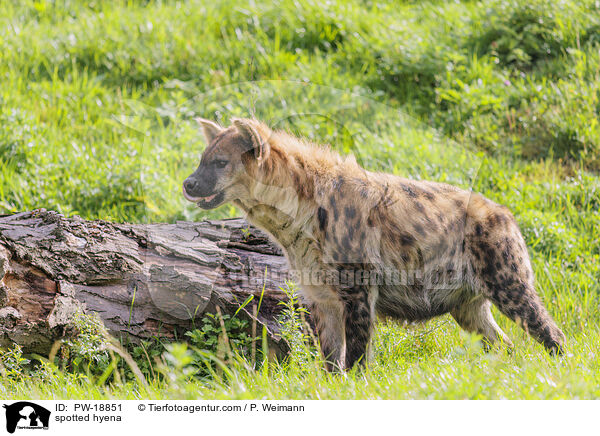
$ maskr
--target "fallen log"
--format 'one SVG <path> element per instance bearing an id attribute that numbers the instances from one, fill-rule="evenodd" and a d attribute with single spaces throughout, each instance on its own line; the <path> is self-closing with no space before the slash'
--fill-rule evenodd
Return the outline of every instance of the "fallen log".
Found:
<path id="1" fill-rule="evenodd" d="M 79 312 L 96 312 L 112 335 L 134 341 L 156 337 L 175 338 L 194 326 L 204 313 L 214 313 L 219 308 L 224 313 L 241 317 L 256 323 L 260 333 L 265 326 L 270 346 L 277 354 L 286 353 L 287 345 L 278 335 L 277 318 L 283 309 L 279 303 L 287 299 L 282 289 L 288 276 L 287 264 L 279 248 L 272 244 L 265 233 L 251 226 L 243 219 L 165 224 L 120 224 L 103 221 L 87 221 L 78 217 L 66 218 L 58 213 L 41 210 L 0 217 L 0 347 L 18 343 L 27 352 L 47 353 L 54 342 L 68 334 L 74 315 Z M 258 314 L 254 315 L 262 293 L 262 300 Z M 250 303 L 240 309 L 250 296 L 254 296 Z"/>

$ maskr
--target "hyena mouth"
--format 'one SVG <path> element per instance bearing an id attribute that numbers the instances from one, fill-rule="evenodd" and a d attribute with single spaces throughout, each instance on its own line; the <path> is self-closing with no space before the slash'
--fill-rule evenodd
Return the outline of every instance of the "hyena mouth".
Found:
<path id="1" fill-rule="evenodd" d="M 224 190 L 210 196 L 201 198 L 197 203 L 198 206 L 203 209 L 211 209 L 219 205 L 223 202 L 224 196 Z"/>
<path id="2" fill-rule="evenodd" d="M 217 194 L 213 194 L 213 195 L 206 197 L 200 197 L 200 200 L 198 201 L 206 202 L 204 203 L 209 202 L 215 198 Z"/>
<path id="3" fill-rule="evenodd" d="M 224 191 L 221 191 L 206 197 L 195 197 L 188 194 L 184 187 L 183 192 L 184 197 L 189 201 L 195 203 L 200 207 L 204 209 L 209 209 L 215 207 L 220 204 L 223 200 L 224 196 Z"/>

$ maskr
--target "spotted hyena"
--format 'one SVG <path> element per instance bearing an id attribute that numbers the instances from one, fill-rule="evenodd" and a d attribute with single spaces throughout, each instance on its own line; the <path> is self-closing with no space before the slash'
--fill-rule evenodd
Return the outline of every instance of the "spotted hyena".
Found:
<path id="1" fill-rule="evenodd" d="M 534 288 L 534 278 L 526 246 L 517 224 L 509 210 L 477 194 L 442 183 L 410 180 L 393 175 L 366 171 L 351 157 L 343 157 L 325 147 L 310 143 L 284 132 L 274 131 L 261 122 L 250 119 L 235 119 L 232 126 L 224 128 L 208 120 L 199 120 L 208 143 L 197 169 L 183 182 L 184 197 L 204 209 L 211 209 L 229 201 L 246 212 L 248 221 L 269 233 L 282 248 L 297 279 L 316 326 L 321 347 L 328 369 L 352 367 L 356 363 L 365 361 L 376 315 L 412 322 L 423 321 L 449 312 L 463 329 L 480 334 L 488 345 L 500 341 L 512 347 L 511 342 L 495 321 L 490 310 L 493 303 L 504 314 L 520 325 L 551 352 L 561 352 L 565 338 L 546 310 Z"/>

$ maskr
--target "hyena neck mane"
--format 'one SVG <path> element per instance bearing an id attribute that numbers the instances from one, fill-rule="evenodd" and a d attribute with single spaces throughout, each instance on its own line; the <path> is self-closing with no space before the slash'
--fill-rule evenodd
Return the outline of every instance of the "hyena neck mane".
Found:
<path id="1" fill-rule="evenodd" d="M 312 225 L 317 220 L 319 206 L 330 194 L 340 179 L 346 177 L 355 177 L 366 172 L 356 162 L 354 156 L 343 157 L 328 147 L 306 141 L 281 131 L 269 132 L 260 131 L 262 138 L 268 142 L 270 149 L 269 157 L 257 166 L 249 191 L 250 197 L 239 199 L 234 203 L 245 211 L 250 222 L 271 234 L 280 245 L 287 248 L 303 237 L 310 237 Z"/>

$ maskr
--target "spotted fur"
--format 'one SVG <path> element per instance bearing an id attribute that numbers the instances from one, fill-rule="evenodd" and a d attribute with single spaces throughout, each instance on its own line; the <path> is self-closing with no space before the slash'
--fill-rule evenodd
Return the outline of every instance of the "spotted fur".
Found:
<path id="1" fill-rule="evenodd" d="M 481 334 L 489 345 L 500 341 L 511 346 L 511 342 L 492 317 L 491 303 L 552 352 L 561 352 L 566 338 L 547 312 L 534 288 L 534 278 L 526 245 L 514 218 L 508 209 L 481 196 L 446 184 L 411 180 L 388 174 L 366 171 L 351 157 L 344 158 L 327 148 L 304 141 L 284 132 L 274 131 L 256 120 L 238 119 L 227 129 L 206 120 L 200 120 L 209 144 L 196 171 L 184 182 L 184 195 L 207 210 L 229 201 L 244 210 L 250 222 L 268 232 L 282 248 L 293 271 L 320 273 L 321 280 L 313 281 L 314 275 L 300 274 L 297 278 L 316 325 L 322 350 L 329 369 L 350 367 L 365 361 L 376 315 L 409 322 L 423 321 L 449 312 L 463 329 Z"/>

